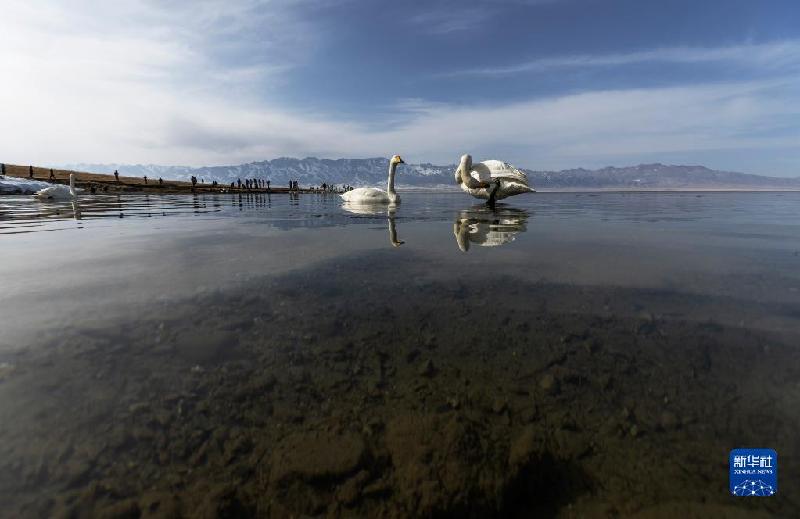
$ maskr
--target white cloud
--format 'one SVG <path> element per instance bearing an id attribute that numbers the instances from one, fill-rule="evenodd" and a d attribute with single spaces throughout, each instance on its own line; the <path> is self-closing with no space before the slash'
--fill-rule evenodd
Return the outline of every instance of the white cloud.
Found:
<path id="1" fill-rule="evenodd" d="M 571 55 L 539 59 L 493 67 L 479 67 L 443 73 L 442 76 L 481 75 L 491 76 L 508 75 L 532 72 L 542 72 L 554 69 L 622 66 L 646 63 L 682 63 L 686 64 L 707 63 L 733 63 L 753 67 L 767 68 L 784 72 L 788 69 L 795 71 L 800 70 L 800 40 L 786 40 L 786 41 L 757 44 L 746 44 L 721 47 L 675 47 L 652 49 L 626 53 Z"/>
<path id="2" fill-rule="evenodd" d="M 628 163 L 632 158 L 654 153 L 690 155 L 701 150 L 778 149 L 800 145 L 800 131 L 794 122 L 800 114 L 800 94 L 795 88 L 799 77 L 785 79 L 669 88 L 598 91 L 498 106 L 466 107 L 431 106 L 427 111 L 415 104 L 417 116 L 410 124 L 373 136 L 377 143 L 390 142 L 405 153 L 452 163 L 464 151 L 487 158 L 495 155 L 528 167 L 541 168 L 561 168 L 579 164 Z"/>
<path id="3" fill-rule="evenodd" d="M 421 27 L 428 32 L 434 34 L 447 34 L 471 29 L 488 19 L 491 15 L 492 11 L 488 9 L 479 7 L 462 7 L 457 9 L 450 6 L 447 7 L 437 8 L 413 16 L 408 19 L 413 24 Z"/>
<path id="4" fill-rule="evenodd" d="M 505 8 L 517 6 L 536 6 L 561 2 L 565 0 L 485 0 L 478 2 L 471 2 L 463 0 L 438 0 L 428 2 L 425 10 L 413 15 L 408 19 L 412 24 L 420 27 L 428 33 L 444 35 L 474 29 L 489 21 L 497 14 Z"/>

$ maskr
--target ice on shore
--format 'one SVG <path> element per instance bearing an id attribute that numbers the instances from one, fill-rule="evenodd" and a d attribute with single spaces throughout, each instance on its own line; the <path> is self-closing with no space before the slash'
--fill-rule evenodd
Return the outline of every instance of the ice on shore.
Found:
<path id="1" fill-rule="evenodd" d="M 52 186 L 50 183 L 41 181 L 20 178 L 7 176 L 0 176 L 0 194 L 33 194 L 44 188 Z"/>

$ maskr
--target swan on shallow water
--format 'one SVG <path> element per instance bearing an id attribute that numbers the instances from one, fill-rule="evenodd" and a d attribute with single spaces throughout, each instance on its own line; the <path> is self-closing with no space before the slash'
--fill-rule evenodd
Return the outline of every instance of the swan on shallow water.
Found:
<path id="1" fill-rule="evenodd" d="M 455 172 L 455 180 L 460 186 L 462 190 L 477 198 L 487 199 L 487 205 L 493 206 L 495 201 L 523 193 L 535 192 L 534 188 L 530 186 L 527 176 L 524 172 L 507 163 L 496 160 L 488 160 L 473 165 L 471 155 L 465 154 L 461 158 L 459 165 Z"/>
<path id="2" fill-rule="evenodd" d="M 74 174 L 70 172 L 69 181 L 69 186 L 61 185 L 53 185 L 40 190 L 33 195 L 40 200 L 61 199 L 77 198 L 77 192 L 75 188 L 74 178 Z"/>
<path id="3" fill-rule="evenodd" d="M 358 188 L 344 193 L 340 196 L 344 201 L 353 204 L 400 204 L 400 198 L 397 194 L 394 187 L 395 172 L 398 164 L 404 163 L 403 159 L 398 155 L 394 155 L 389 162 L 389 168 L 387 192 L 376 188 Z"/>

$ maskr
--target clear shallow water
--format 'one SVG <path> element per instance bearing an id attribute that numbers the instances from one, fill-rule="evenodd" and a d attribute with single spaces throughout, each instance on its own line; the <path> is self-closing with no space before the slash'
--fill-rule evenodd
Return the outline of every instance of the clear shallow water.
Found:
<path id="1" fill-rule="evenodd" d="M 541 194 L 519 198 L 491 213 L 461 194 L 406 194 L 397 211 L 372 214 L 342 207 L 337 197 L 315 196 L 98 196 L 79 203 L 42 204 L 25 197 L 0 197 L 0 316 L 0 495 L 23 515 L 175 512 L 189 517 L 205 513 L 269 516 L 322 513 L 337 516 L 454 514 L 553 515 L 764 512 L 796 516 L 798 407 L 800 395 L 796 346 L 800 328 L 800 195 L 793 193 L 663 193 Z M 759 502 L 731 500 L 727 493 L 727 451 L 744 446 L 776 448 L 781 464 L 779 495 Z"/>

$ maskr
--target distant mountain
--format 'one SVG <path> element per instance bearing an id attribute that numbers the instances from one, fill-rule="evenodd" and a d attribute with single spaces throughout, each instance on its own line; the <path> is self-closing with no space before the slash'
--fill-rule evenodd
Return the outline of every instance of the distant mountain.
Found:
<path id="1" fill-rule="evenodd" d="M 232 166 L 214 166 L 202 167 L 112 164 L 68 164 L 68 169 L 98 173 L 112 173 L 116 168 L 122 175 L 184 180 L 194 175 L 208 182 L 215 180 L 224 184 L 247 178 L 270 179 L 275 186 L 287 185 L 290 180 L 298 180 L 301 186 L 317 186 L 323 183 L 362 186 L 383 185 L 386 181 L 388 160 L 384 158 L 350 159 L 322 159 L 310 157 L 304 159 L 282 158 Z M 608 167 L 596 170 L 576 169 L 557 171 L 545 171 L 525 170 L 536 189 L 686 189 L 693 188 L 712 189 L 716 188 L 761 189 L 800 189 L 800 178 L 781 178 L 714 170 L 701 166 L 669 165 L 656 163 L 625 167 Z M 455 187 L 453 173 L 457 165 L 407 164 L 399 166 L 397 181 L 399 187 Z"/>

